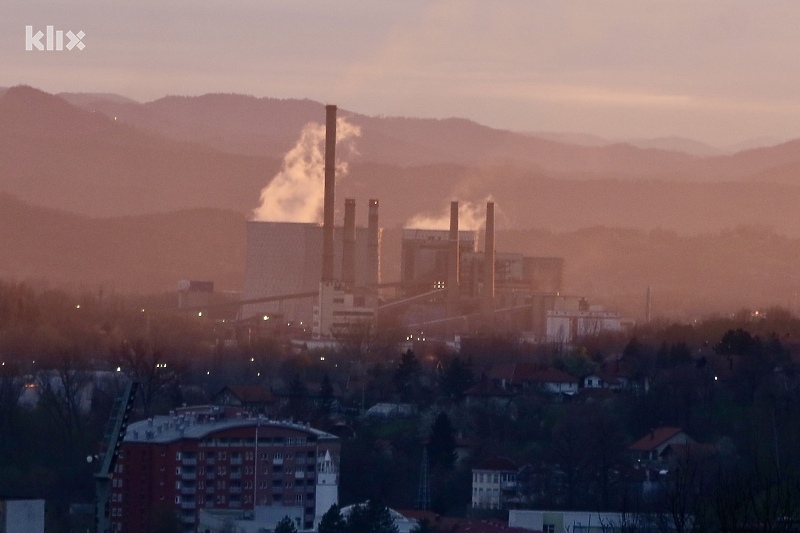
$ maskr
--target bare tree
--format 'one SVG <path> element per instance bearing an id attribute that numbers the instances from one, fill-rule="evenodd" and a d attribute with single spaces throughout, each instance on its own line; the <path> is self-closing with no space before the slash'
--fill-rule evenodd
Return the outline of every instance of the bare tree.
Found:
<path id="1" fill-rule="evenodd" d="M 182 368 L 173 360 L 168 360 L 161 351 L 153 347 L 150 343 L 143 341 L 137 341 L 132 343 L 126 342 L 122 343 L 117 352 L 118 363 L 121 370 L 131 379 L 139 383 L 139 394 L 144 417 L 148 417 L 153 414 L 157 400 L 166 397 L 170 388 L 178 384 L 182 373 Z"/>
<path id="2" fill-rule="evenodd" d="M 75 351 L 65 351 L 55 357 L 52 362 L 51 368 L 40 370 L 36 375 L 36 385 L 39 392 L 39 399 L 41 407 L 46 411 L 56 425 L 61 428 L 67 444 L 73 452 L 84 423 L 84 415 L 82 407 L 82 403 L 92 382 L 92 376 L 82 355 Z"/>

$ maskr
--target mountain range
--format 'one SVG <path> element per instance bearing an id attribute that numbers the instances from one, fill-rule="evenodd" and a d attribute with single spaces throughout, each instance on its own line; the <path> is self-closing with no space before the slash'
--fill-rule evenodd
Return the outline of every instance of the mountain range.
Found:
<path id="1" fill-rule="evenodd" d="M 127 291 L 170 290 L 179 278 L 215 279 L 226 290 L 240 289 L 244 258 L 244 223 L 259 202 L 260 191 L 280 169 L 284 154 L 294 146 L 305 123 L 324 121 L 324 105 L 310 100 L 284 100 L 229 94 L 212 94 L 195 97 L 171 96 L 145 103 L 110 94 L 49 94 L 24 85 L 0 90 L 0 242 L 6 250 L 0 264 L 0 278 L 48 278 L 58 283 L 101 284 Z M 498 207 L 498 225 L 505 236 L 524 231 L 504 245 L 530 255 L 563 254 L 568 260 L 569 287 L 602 297 L 613 297 L 614 287 L 600 283 L 585 285 L 593 271 L 602 271 L 601 259 L 623 274 L 638 272 L 630 290 L 638 295 L 654 278 L 641 270 L 642 256 L 623 252 L 631 264 L 606 255 L 615 239 L 640 243 L 653 232 L 675 232 L 676 239 L 650 249 L 678 253 L 685 242 L 703 234 L 709 247 L 725 241 L 727 269 L 758 263 L 759 257 L 728 255 L 732 243 L 720 236 L 766 232 L 775 246 L 793 249 L 800 227 L 795 207 L 800 203 L 800 140 L 728 154 L 686 139 L 635 140 L 629 143 L 612 143 L 588 136 L 510 132 L 489 128 L 463 118 L 442 120 L 367 116 L 341 108 L 338 114 L 362 129 L 353 154 L 348 155 L 349 173 L 337 183 L 337 205 L 346 197 L 357 198 L 359 223 L 364 224 L 366 199 L 379 198 L 387 239 L 414 214 L 440 215 L 452 199 L 480 202 L 493 197 Z M 558 248 L 546 239 L 530 237 L 543 232 L 574 243 L 584 238 L 585 252 Z M 785 257 L 773 261 L 772 277 L 789 279 L 783 266 L 792 260 Z M 596 228 L 604 247 L 586 241 L 585 228 Z M 661 262 L 674 266 L 676 280 L 691 258 Z M 397 275 L 393 267 L 386 267 L 385 280 Z M 713 254 L 702 263 L 713 270 Z M 610 228 L 629 228 L 630 234 Z"/>

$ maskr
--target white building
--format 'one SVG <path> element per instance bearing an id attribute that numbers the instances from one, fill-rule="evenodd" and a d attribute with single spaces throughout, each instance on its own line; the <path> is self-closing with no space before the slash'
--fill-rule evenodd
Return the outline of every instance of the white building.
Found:
<path id="1" fill-rule="evenodd" d="M 601 306 L 594 305 L 588 306 L 583 305 L 578 308 L 557 308 L 546 313 L 546 341 L 550 343 L 568 343 L 581 336 L 594 335 L 604 332 L 622 331 L 622 320 L 619 314 L 615 312 L 604 311 Z"/>
<path id="2" fill-rule="evenodd" d="M 10 500 L 4 501 L 0 500 L 0 532 L 5 533 L 44 533 L 45 513 L 45 500 Z"/>
<path id="3" fill-rule="evenodd" d="M 472 509 L 502 509 L 509 499 L 516 495 L 517 487 L 517 478 L 518 468 L 514 462 L 504 458 L 495 458 L 484 461 L 471 470 L 473 474 L 472 487 Z"/>
<path id="4" fill-rule="evenodd" d="M 313 307 L 313 322 L 312 333 L 314 338 L 319 339 L 337 338 L 343 335 L 357 335 L 362 328 L 364 334 L 368 333 L 374 321 L 375 315 L 375 308 L 364 305 L 364 298 L 359 299 L 352 292 L 344 290 L 341 284 L 333 282 L 322 282 L 319 287 L 318 303 Z"/>

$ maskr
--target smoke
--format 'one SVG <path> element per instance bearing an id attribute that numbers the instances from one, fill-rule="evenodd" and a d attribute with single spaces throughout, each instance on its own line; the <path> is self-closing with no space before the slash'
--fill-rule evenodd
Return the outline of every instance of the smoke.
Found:
<path id="1" fill-rule="evenodd" d="M 469 201 L 459 201 L 459 230 L 467 230 L 476 231 L 484 227 L 485 223 L 486 208 L 485 207 L 486 202 L 493 201 L 492 196 L 488 196 L 481 202 L 476 203 Z M 450 226 L 450 206 L 448 203 L 438 215 L 433 215 L 419 214 L 406 221 L 404 227 L 411 229 L 425 229 L 448 230 Z"/>
<path id="2" fill-rule="evenodd" d="M 324 199 L 324 155 L 325 125 L 312 122 L 304 126 L 299 139 L 296 144 L 284 157 L 281 170 L 261 192 L 260 199 L 260 206 L 253 211 L 253 219 L 259 221 L 312 222 L 321 222 Z M 352 140 L 360 134 L 360 128 L 347 122 L 344 118 L 337 118 L 337 154 L 340 154 L 339 145 L 344 144 L 352 155 L 355 151 L 352 146 Z M 336 167 L 337 180 L 346 175 L 349 167 L 346 162 L 338 161 Z"/>

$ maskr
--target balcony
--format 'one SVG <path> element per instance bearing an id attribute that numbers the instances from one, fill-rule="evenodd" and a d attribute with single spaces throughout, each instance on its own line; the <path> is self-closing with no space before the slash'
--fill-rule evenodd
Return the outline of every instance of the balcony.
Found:
<path id="1" fill-rule="evenodd" d="M 187 510 L 194 510 L 196 505 L 196 501 L 193 499 L 189 500 L 182 500 L 180 505 L 182 509 Z"/>
<path id="2" fill-rule="evenodd" d="M 230 493 L 233 494 L 241 494 L 242 490 L 243 489 L 239 486 L 230 486 Z"/>
<path id="3" fill-rule="evenodd" d="M 194 471 L 190 472 L 183 471 L 181 474 L 181 478 L 184 480 L 194 480 L 198 477 Z"/>
<path id="4" fill-rule="evenodd" d="M 230 465 L 242 465 L 243 461 L 241 457 L 232 457 L 230 460 Z"/>
<path id="5" fill-rule="evenodd" d="M 272 460 L 272 464 L 275 465 L 283 465 L 284 461 L 282 458 L 273 458 Z"/>
<path id="6" fill-rule="evenodd" d="M 229 479 L 234 480 L 238 480 L 242 479 L 242 475 L 241 472 L 231 472 L 229 476 Z"/>
<path id="7" fill-rule="evenodd" d="M 517 482 L 515 481 L 505 481 L 507 482 L 502 482 L 500 485 L 501 490 L 506 491 L 515 491 L 517 488 Z"/>
<path id="8" fill-rule="evenodd" d="M 192 495 L 196 494 L 197 490 L 194 486 L 189 487 L 185 486 L 181 487 L 180 491 L 182 495 Z"/>
<path id="9" fill-rule="evenodd" d="M 197 465 L 197 459 L 193 457 L 189 458 L 184 457 L 181 462 L 183 466 L 193 466 Z"/>

